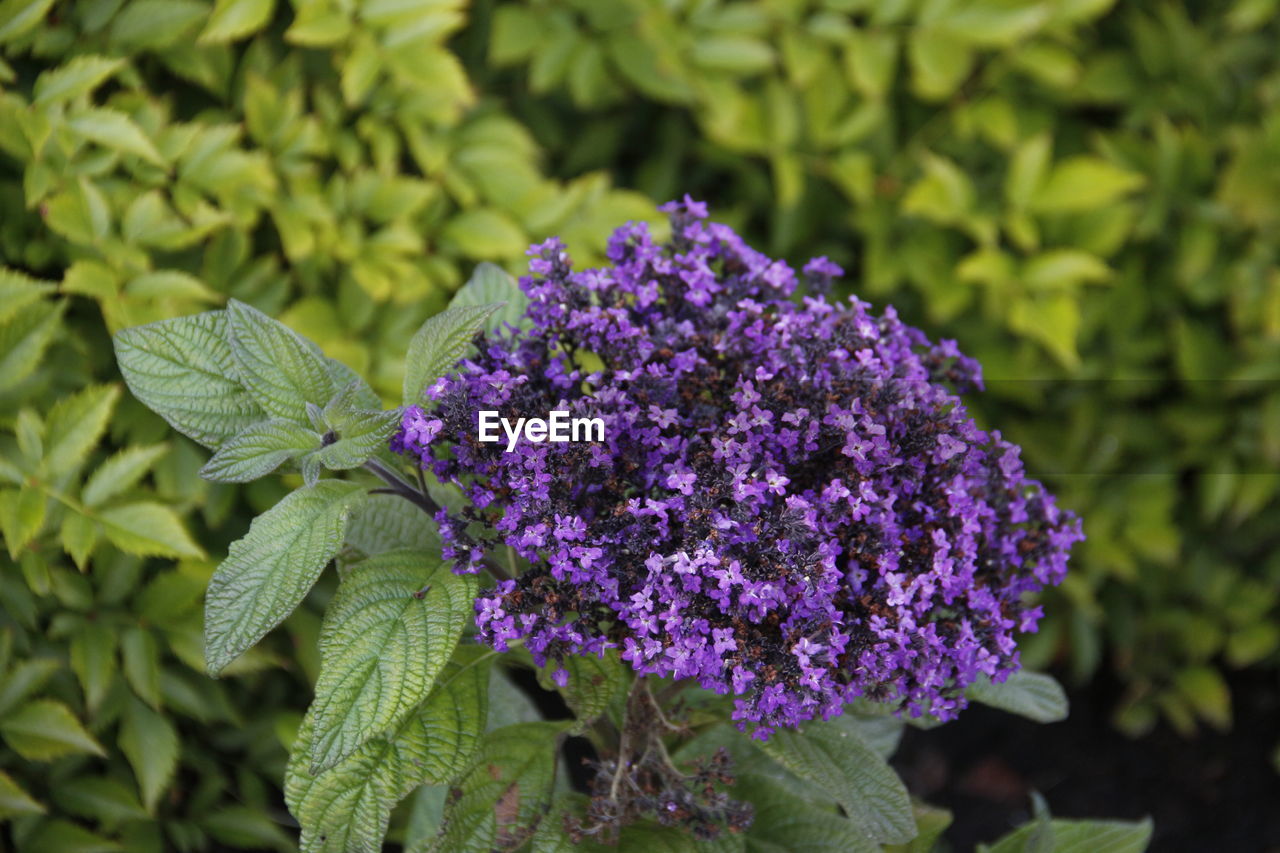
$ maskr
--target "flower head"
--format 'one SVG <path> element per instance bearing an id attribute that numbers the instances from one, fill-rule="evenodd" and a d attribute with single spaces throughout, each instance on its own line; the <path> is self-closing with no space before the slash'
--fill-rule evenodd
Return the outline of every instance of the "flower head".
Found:
<path id="1" fill-rule="evenodd" d="M 841 269 L 820 257 L 803 268 L 808 297 L 790 299 L 800 282 L 791 268 L 748 247 L 732 229 L 706 220 L 706 206 L 687 198 L 664 207 L 672 216 L 672 239 L 659 244 L 642 224 L 623 225 L 609 241 L 609 267 L 575 273 L 562 245 L 554 239 L 531 249 L 527 329 L 492 332 L 459 371 L 428 389 L 425 411 L 411 406 L 392 447 L 486 500 L 441 523 L 441 534 L 459 572 L 477 571 L 481 548 L 502 542 L 530 561 L 530 569 L 483 595 L 476 604 L 480 637 L 498 647 L 520 636 L 540 663 L 615 647 L 637 672 L 696 679 L 704 688 L 735 696 L 738 723 L 764 737 L 775 727 L 835 714 L 860 695 L 948 719 L 964 706 L 963 689 L 982 673 L 1000 681 L 1018 667 L 1014 632 L 1034 630 L 1040 611 L 1023 602 L 1026 595 L 1063 579 L 1069 548 L 1082 537 L 1079 521 L 1024 475 L 1016 447 L 972 422 L 958 394 L 981 386 L 980 368 L 950 341 L 933 344 L 888 308 L 878 317 L 860 300 L 832 301 L 825 294 Z M 522 443 L 517 453 L 477 441 L 476 411 L 495 408 L 512 420 L 562 409 L 606 423 L 604 444 Z M 484 521 L 495 535 L 476 541 L 474 521 Z"/>

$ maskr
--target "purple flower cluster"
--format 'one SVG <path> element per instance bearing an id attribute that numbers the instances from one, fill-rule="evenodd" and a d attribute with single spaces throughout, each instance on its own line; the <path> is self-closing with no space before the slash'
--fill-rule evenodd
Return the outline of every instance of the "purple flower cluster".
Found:
<path id="1" fill-rule="evenodd" d="M 956 394 L 981 385 L 980 368 L 950 341 L 933 344 L 889 309 L 875 317 L 865 302 L 826 299 L 839 267 L 820 257 L 796 271 L 748 247 L 732 229 L 706 220 L 706 207 L 688 199 L 668 205 L 674 236 L 658 244 L 643 223 L 617 229 L 607 251 L 613 266 L 576 272 L 557 239 L 531 248 L 526 330 L 507 328 L 482 339 L 479 353 L 429 389 L 428 408 L 410 407 L 392 447 L 466 490 L 472 505 L 461 514 L 437 516 L 448 555 L 462 572 L 479 570 L 485 549 L 501 540 L 530 562 L 530 568 L 477 600 L 479 636 L 497 648 L 522 637 L 538 663 L 615 647 L 636 671 L 686 679 L 736 697 L 734 719 L 763 739 L 777 726 L 833 715 L 856 696 L 898 703 L 910 713 L 950 718 L 966 703 L 960 691 L 982 673 L 1000 682 L 1019 666 L 1014 633 L 1034 631 L 1042 611 L 1024 602 L 1026 595 L 1063 579 L 1070 545 L 1082 538 L 1080 522 L 1024 473 L 1017 447 L 976 426 Z M 478 411 L 497 410 L 506 418 L 543 417 L 557 409 L 605 421 L 602 443 L 520 443 L 515 452 L 477 439 Z"/>

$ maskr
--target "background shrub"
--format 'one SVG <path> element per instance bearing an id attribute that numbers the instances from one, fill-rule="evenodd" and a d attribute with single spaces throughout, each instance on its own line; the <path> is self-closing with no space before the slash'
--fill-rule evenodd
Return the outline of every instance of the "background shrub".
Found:
<path id="1" fill-rule="evenodd" d="M 1024 449 L 1029 466 L 1086 519 L 1087 537 L 1062 588 L 1050 596 L 1048 623 L 1028 651 L 1037 665 L 1062 659 L 1080 681 L 1106 666 L 1128 686 L 1115 721 L 1132 734 L 1146 731 L 1161 714 L 1180 731 L 1231 723 L 1230 695 L 1222 670 L 1277 662 L 1280 456 L 1280 172 L 1280 68 L 1274 51 L 1280 28 L 1276 2 L 1112 4 L 1109 0 L 1061 3 L 979 0 L 594 4 L 572 0 L 499 3 L 487 33 L 474 26 L 465 38 L 486 43 L 491 64 L 513 70 L 497 81 L 564 173 L 603 166 L 657 199 L 688 191 L 736 207 L 736 219 L 774 252 L 797 258 L 825 252 L 848 268 L 859 296 L 893 304 L 933 333 L 953 335 L 984 364 L 990 391 L 978 404 Z"/>
<path id="2" fill-rule="evenodd" d="M 0 679 L 0 815 L 21 850 L 287 848 L 294 842 L 277 828 L 285 752 L 316 673 L 317 608 L 305 608 L 219 682 L 204 676 L 199 595 L 228 541 L 286 489 L 206 484 L 195 475 L 204 458 L 121 391 L 108 336 L 120 328 L 240 299 L 280 318 L 395 397 L 407 339 L 482 259 L 514 266 L 531 240 L 560 233 L 583 265 L 595 262 L 606 229 L 686 190 L 711 200 L 765 249 L 797 259 L 824 252 L 847 266 L 861 296 L 893 303 L 932 334 L 955 337 L 987 366 L 991 389 L 984 404 L 1056 493 L 1085 517 L 1088 536 L 1029 659 L 1066 662 L 1081 680 L 1105 665 L 1129 685 L 1117 722 L 1138 733 L 1163 716 L 1182 730 L 1231 722 L 1224 668 L 1275 664 L 1280 643 L 1277 464 L 1280 460 L 1280 357 L 1280 71 L 1275 0 L 1196 4 L 976 0 L 657 3 L 323 0 L 6 0 L 0 4 Z"/>

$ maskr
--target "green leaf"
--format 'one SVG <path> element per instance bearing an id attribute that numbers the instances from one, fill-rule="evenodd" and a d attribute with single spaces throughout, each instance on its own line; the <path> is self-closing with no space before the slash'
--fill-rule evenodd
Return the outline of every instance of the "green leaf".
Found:
<path id="1" fill-rule="evenodd" d="M 1179 670 L 1174 679 L 1177 690 L 1185 700 L 1201 717 L 1220 730 L 1230 729 L 1232 715 L 1230 689 L 1220 671 L 1210 666 L 1190 666 Z"/>
<path id="2" fill-rule="evenodd" d="M 942 100 L 953 94 L 970 74 L 975 60 L 974 52 L 969 46 L 960 40 L 934 28 L 918 27 L 911 30 L 908 43 L 908 57 L 912 71 L 912 84 L 914 92 L 921 98 L 928 101 Z"/>
<path id="3" fill-rule="evenodd" d="M 37 657 L 20 662 L 0 680 L 0 718 L 7 714 L 20 703 L 40 690 L 61 668 L 57 660 L 44 657 Z"/>
<path id="4" fill-rule="evenodd" d="M 303 455 L 321 447 L 321 436 L 310 428 L 282 418 L 273 418 L 247 427 L 220 447 L 199 472 L 202 478 L 218 482 L 243 483 L 257 479 L 273 471 L 286 461 Z"/>
<path id="5" fill-rule="evenodd" d="M 20 311 L 6 323 L 0 325 L 0 393 L 9 392 L 29 377 L 39 364 L 45 352 L 59 328 L 66 303 L 43 301 L 31 305 Z"/>
<path id="6" fill-rule="evenodd" d="M 1024 0 L 974 0 L 945 15 L 938 23 L 949 33 L 973 45 L 983 47 L 1008 47 L 1038 30 L 1049 21 L 1053 13 L 1052 4 L 1039 2 L 1029 3 Z"/>
<path id="7" fill-rule="evenodd" d="M 378 853 L 381 849 L 392 807 L 423 783 L 446 784 L 468 766 L 478 746 L 487 712 L 488 655 L 484 655 L 462 665 L 451 664 L 429 699 L 405 719 L 392 736 L 372 739 L 336 766 L 314 777 L 308 770 L 311 760 L 312 715 L 306 717 L 293 746 L 285 782 L 286 802 L 302 827 L 301 847 L 304 853 Z"/>
<path id="8" fill-rule="evenodd" d="M 1011 206 L 1017 209 L 1026 208 L 1032 201 L 1046 177 L 1052 149 L 1052 137 L 1047 133 L 1040 133 L 1022 142 L 1015 151 L 1011 160 L 1005 184 L 1005 196 Z"/>
<path id="9" fill-rule="evenodd" d="M 69 511 L 64 516 L 60 531 L 60 541 L 64 549 L 71 557 L 79 570 L 85 571 L 90 557 L 100 538 L 101 528 L 92 518 L 75 511 Z"/>
<path id="10" fill-rule="evenodd" d="M 343 419 L 337 431 L 338 439 L 316 451 L 316 458 L 329 470 L 345 470 L 359 467 L 385 448 L 401 422 L 401 410 L 358 411 Z"/>
<path id="11" fill-rule="evenodd" d="M 40 301 L 46 296 L 55 292 L 57 286 L 53 283 L 34 279 L 18 271 L 0 267 L 0 327 L 5 324 L 29 305 Z"/>
<path id="12" fill-rule="evenodd" d="M 105 697 L 114 680 L 117 669 L 117 638 L 115 630 L 99 621 L 86 621 L 70 638 L 69 659 L 71 668 L 75 673 L 83 689 L 86 706 L 91 713 L 96 711 Z"/>
<path id="13" fill-rule="evenodd" d="M 296 844 L 280 826 L 276 815 L 264 813 L 260 808 L 236 805 L 232 805 L 213 812 L 199 819 L 199 826 L 216 841 L 237 849 L 257 850 L 272 849 L 283 851 L 296 850 Z"/>
<path id="14" fill-rule="evenodd" d="M 337 392 L 325 361 L 310 344 L 286 326 L 250 306 L 233 299 L 227 304 L 228 336 L 240 380 L 259 405 L 269 414 L 307 424 L 306 404 L 325 405 Z"/>
<path id="15" fill-rule="evenodd" d="M 161 703 L 160 680 L 160 652 L 153 634 L 147 628 L 133 627 L 125 631 L 121 638 L 121 655 L 124 675 L 136 695 L 150 706 L 158 709 Z"/>
<path id="16" fill-rule="evenodd" d="M 54 797 L 58 806 L 75 815 L 96 820 L 109 825 L 129 821 L 146 820 L 148 816 L 134 792 L 123 783 L 107 777 L 84 777 L 59 783 L 54 792 Z"/>
<path id="17" fill-rule="evenodd" d="M 202 44 L 216 43 L 236 40 L 252 34 L 263 28 L 271 19 L 275 4 L 274 0 L 217 0 L 214 10 L 197 41 Z"/>
<path id="18" fill-rule="evenodd" d="M 1056 819 L 1051 822 L 1055 853 L 1142 853 L 1147 847 L 1154 829 L 1150 819 L 1135 823 L 1112 821 L 1066 820 Z M 992 845 L 978 845 L 979 853 L 1023 853 L 1030 838 L 1037 828 L 1036 823 L 1032 822 L 1013 831 Z"/>
<path id="19" fill-rule="evenodd" d="M 914 815 L 919 833 L 912 841 L 900 849 L 900 853 L 930 853 L 935 850 L 942 835 L 953 821 L 952 813 L 947 810 L 916 801 L 913 805 Z"/>
<path id="20" fill-rule="evenodd" d="M 448 309 L 427 319 L 412 338 L 407 352 L 403 388 L 403 405 L 421 404 L 427 387 L 449 371 L 466 353 L 476 335 L 483 329 L 488 319 L 501 305 L 482 305 Z"/>
<path id="21" fill-rule="evenodd" d="M 90 735 L 67 707 L 61 703 L 50 699 L 37 699 L 0 718 L 0 734 L 13 750 L 24 758 L 34 761 L 49 761 L 69 754 L 84 753 L 105 757 L 106 753 L 94 738 Z"/>
<path id="22" fill-rule="evenodd" d="M 502 305 L 488 317 L 484 327 L 486 331 L 496 330 L 507 324 L 517 327 L 524 327 L 528 322 L 524 316 L 529 300 L 514 278 L 504 270 L 493 263 L 483 262 L 476 267 L 470 279 L 455 294 L 449 304 L 450 308 L 476 308 L 493 305 Z"/>
<path id="23" fill-rule="evenodd" d="M 1009 308 L 1008 321 L 1012 329 L 1044 345 L 1065 368 L 1074 369 L 1080 365 L 1080 359 L 1076 346 L 1076 341 L 1081 321 L 1080 306 L 1075 298 L 1069 294 L 1057 293 L 1017 299 Z"/>
<path id="24" fill-rule="evenodd" d="M 117 385 L 87 387 L 58 402 L 50 412 L 46 420 L 45 453 L 44 467 L 49 474 L 56 477 L 66 473 L 80 465 L 91 449 L 96 446 L 104 433 L 121 391 Z"/>
<path id="25" fill-rule="evenodd" d="M 695 64 L 705 69 L 728 72 L 737 75 L 752 75 L 771 69 L 775 60 L 773 50 L 766 41 L 745 36 L 731 35 L 713 35 L 697 39 L 694 43 L 691 58 Z"/>
<path id="26" fill-rule="evenodd" d="M 94 247 L 109 234 L 111 223 L 109 204 L 101 191 L 91 180 L 82 177 L 67 189 L 51 198 L 44 205 L 45 221 L 51 229 L 75 243 Z"/>
<path id="27" fill-rule="evenodd" d="M 45 807 L 33 799 L 4 771 L 0 769 L 0 821 L 5 821 L 18 816 L 42 814 L 46 811 Z"/>
<path id="28" fill-rule="evenodd" d="M 347 533 L 347 545 L 365 556 L 372 556 L 396 549 L 415 549 L 439 553 L 440 539 L 433 520 L 414 505 L 396 495 L 376 494 L 370 496 L 352 516 Z"/>
<path id="29" fill-rule="evenodd" d="M 146 133 L 127 115 L 119 111 L 103 108 L 94 108 L 81 111 L 68 118 L 68 126 L 81 137 L 105 147 L 136 156 L 162 167 L 166 165 L 164 158 Z"/>
<path id="30" fill-rule="evenodd" d="M 431 849 L 440 853 L 483 853 L 514 850 L 530 838 L 551 805 L 558 747 L 565 727 L 564 723 L 532 722 L 503 727 L 488 734 L 471 769 L 457 784 L 457 795 L 451 797 L 446 809 L 442 830 Z"/>
<path id="31" fill-rule="evenodd" d="M 747 848 L 754 853 L 789 853 L 800 849 L 808 853 L 880 853 L 881 846 L 871 841 L 852 821 L 830 810 L 819 807 L 814 799 L 797 795 L 786 785 L 766 774 L 748 772 L 739 774 L 731 793 L 732 797 L 750 802 L 754 809 L 754 819 L 747 833 Z"/>
<path id="32" fill-rule="evenodd" d="M 93 55 L 82 55 L 58 67 L 42 72 L 36 80 L 33 92 L 33 104 L 39 106 L 69 101 L 91 92 L 124 67 L 124 60 Z M 3 39 L 3 25 L 0 25 L 0 39 Z M 0 21 L 4 13 L 0 12 Z M 4 6 L 11 5 L 7 1 Z"/>
<path id="33" fill-rule="evenodd" d="M 247 535 L 232 544 L 227 558 L 219 565 L 210 582 L 206 598 L 205 623 L 205 651 L 208 670 L 214 676 L 287 617 L 294 610 L 341 547 L 350 512 L 361 496 L 362 489 L 356 484 L 327 479 L 313 486 L 296 490 L 253 521 Z"/>
<path id="34" fill-rule="evenodd" d="M 51 819 L 39 823 L 31 834 L 24 838 L 23 853 L 121 853 L 125 850 L 120 844 L 92 832 L 76 824 L 60 819 Z"/>
<path id="35" fill-rule="evenodd" d="M 472 617 L 476 586 L 474 578 L 455 575 L 435 557 L 423 552 L 397 551 L 371 558 L 350 569 L 326 611 L 320 641 L 322 663 L 313 706 L 312 773 L 334 765 L 374 737 L 392 729 L 430 693 L 436 679 L 452 655 L 463 629 Z"/>
<path id="36" fill-rule="evenodd" d="M 1045 183 L 1032 199 L 1030 209 L 1040 213 L 1056 213 L 1092 210 L 1106 205 L 1143 186 L 1146 180 L 1142 175 L 1124 169 L 1098 157 L 1083 155 L 1065 159 L 1055 165 Z"/>
<path id="37" fill-rule="evenodd" d="M 822 795 L 834 797 L 861 831 L 866 833 L 870 842 L 905 843 L 915 836 L 916 832 L 910 798 L 902 782 L 889 766 L 853 729 L 831 722 L 808 723 L 796 731 L 780 729 L 761 747 L 774 760 L 814 786 Z"/>
<path id="38" fill-rule="evenodd" d="M 526 247 L 528 240 L 523 230 L 506 213 L 488 208 L 475 208 L 461 213 L 449 220 L 441 232 L 441 239 L 455 246 L 466 256 L 477 259 L 492 260 L 516 255 Z"/>
<path id="39" fill-rule="evenodd" d="M 922 217 L 941 224 L 959 223 L 970 215 L 975 199 L 975 191 L 967 175 L 948 159 L 933 155 L 926 155 L 924 162 L 925 176 L 915 183 L 902 199 L 902 213 Z"/>
<path id="40" fill-rule="evenodd" d="M 10 489 L 0 490 L 0 530 L 11 558 L 15 560 L 40 532 L 46 518 L 48 499 L 43 490 L 32 485 L 23 485 L 19 490 Z"/>
<path id="41" fill-rule="evenodd" d="M 1052 249 L 1038 255 L 1027 262 L 1022 271 L 1022 280 L 1028 288 L 1038 290 L 1056 290 L 1070 288 L 1080 284 L 1107 281 L 1112 275 L 1112 271 L 1102 260 L 1091 254 L 1077 249 Z"/>
<path id="42" fill-rule="evenodd" d="M 178 431 L 204 445 L 215 449 L 248 426 L 265 418 L 263 411 L 241 384 L 228 338 L 228 325 L 224 311 L 214 311 L 158 322 L 123 330 L 116 335 L 114 343 L 118 362 L 127 384 L 134 396 L 162 417 Z"/>
<path id="43" fill-rule="evenodd" d="M 205 553 L 189 536 L 181 519 L 171 507 L 148 501 L 140 501 L 102 509 L 97 516 L 108 539 L 122 551 L 140 556 L 154 556 L 176 558 L 186 557 L 201 558 Z"/>
<path id="44" fill-rule="evenodd" d="M 197 0 L 135 0 L 126 5 L 113 19 L 109 37 L 112 43 L 134 51 L 163 49 L 188 37 L 191 29 L 208 14 L 208 6 Z"/>
<path id="45" fill-rule="evenodd" d="M 169 444 L 159 444 L 150 446 L 126 448 L 111 456 L 89 476 L 81 493 L 81 502 L 87 507 L 95 507 L 114 497 L 127 491 L 139 482 L 159 459 L 169 451 Z"/>
<path id="46" fill-rule="evenodd" d="M 559 691 L 576 718 L 572 733 L 580 733 L 603 714 L 615 697 L 625 689 L 627 682 L 627 670 L 618 658 L 615 650 L 607 650 L 602 658 L 591 655 L 574 655 L 566 658 L 562 666 L 553 662 L 538 670 L 538 681 L 544 689 Z M 561 688 L 555 681 L 555 672 L 561 669 L 565 671 L 566 684 Z"/>
<path id="47" fill-rule="evenodd" d="M 1043 723 L 1059 722 L 1068 716 L 1068 702 L 1062 687 L 1050 676 L 1025 670 L 1018 670 L 1010 675 L 1003 683 L 996 684 L 983 675 L 966 689 L 965 694 L 969 699 Z"/>
<path id="48" fill-rule="evenodd" d="M 126 708 L 120 728 L 117 743 L 131 766 L 138 781 L 144 806 L 148 813 L 154 814 L 156 805 L 169 784 L 177 767 L 180 750 L 180 742 L 176 730 L 166 718 L 136 699 L 131 699 Z"/>

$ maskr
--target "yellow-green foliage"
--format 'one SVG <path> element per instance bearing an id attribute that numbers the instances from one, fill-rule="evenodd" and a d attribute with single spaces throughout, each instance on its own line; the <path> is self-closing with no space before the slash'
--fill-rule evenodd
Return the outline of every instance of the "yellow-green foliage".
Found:
<path id="1" fill-rule="evenodd" d="M 991 390 L 981 407 L 1025 448 L 1028 465 L 1082 514 L 1089 539 L 1073 557 L 1073 573 L 1048 608 L 1052 618 L 1029 652 L 1038 662 L 1065 655 L 1080 678 L 1110 665 L 1130 684 L 1118 720 L 1129 731 L 1145 730 L 1161 710 L 1179 729 L 1229 724 L 1230 704 L 1221 669 L 1277 660 L 1280 502 L 1280 169 L 1280 5 L 1274 0 L 1126 3 L 1103 0 L 810 0 L 664 3 L 538 0 L 500 3 L 487 36 L 490 62 L 513 69 L 521 112 L 567 168 L 613 164 L 624 180 L 660 198 L 684 192 L 708 198 L 791 258 L 826 252 L 853 272 L 850 287 L 863 297 L 894 304 L 937 336 L 953 337 L 984 363 Z"/>
<path id="2" fill-rule="evenodd" d="M 209 484 L 196 477 L 204 456 L 121 391 L 108 334 L 126 326 L 219 306 L 232 295 L 280 318 L 396 398 L 407 339 L 482 259 L 516 267 L 527 242 L 556 232 L 589 264 L 608 229 L 688 190 L 796 261 L 823 252 L 846 264 L 860 296 L 886 302 L 983 359 L 992 382 L 985 407 L 1027 451 L 1029 465 L 1086 518 L 1087 540 L 1031 658 L 1066 657 L 1081 676 L 1110 665 L 1132 686 L 1119 720 L 1139 731 L 1160 711 L 1181 728 L 1230 720 L 1222 668 L 1277 661 L 1280 413 L 1280 70 L 1277 1 L 1112 3 L 1107 0 L 550 0 L 467 4 L 451 0 L 2 0 L 0 13 L 0 637 L 0 828 L 23 850 L 197 850 L 219 845 L 290 848 L 276 786 L 317 666 L 315 609 L 299 609 L 276 642 L 253 650 L 215 682 L 202 669 L 200 595 L 227 543 L 284 490 Z"/>
<path id="3" fill-rule="evenodd" d="M 21 850 L 201 850 L 215 844 L 290 849 L 279 791 L 288 744 L 315 675 L 318 616 L 302 610 L 287 625 L 296 649 L 255 649 L 215 682 L 203 672 L 201 596 L 213 567 L 251 514 L 281 494 L 275 486 L 242 489 L 200 481 L 201 454 L 121 391 L 108 334 L 124 327 L 219 306 L 232 295 L 280 317 L 398 400 L 404 348 L 410 335 L 484 259 L 517 266 L 530 241 L 556 232 L 597 258 L 608 229 L 619 221 L 652 215 L 648 199 L 614 189 L 599 172 L 565 182 L 547 178 L 529 132 L 475 86 L 447 40 L 466 21 L 463 2 L 274 3 L 269 0 L 97 0 L 0 2 L 0 534 L 0 818 Z"/>

